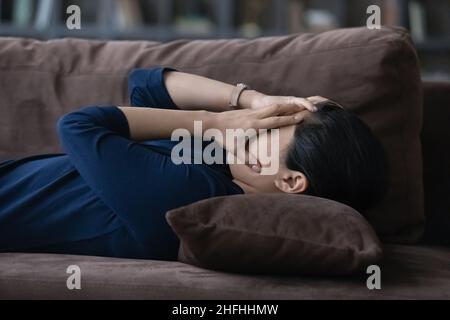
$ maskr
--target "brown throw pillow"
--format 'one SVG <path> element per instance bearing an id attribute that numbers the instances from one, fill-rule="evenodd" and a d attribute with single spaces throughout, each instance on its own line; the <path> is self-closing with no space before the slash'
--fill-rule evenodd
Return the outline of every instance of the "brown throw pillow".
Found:
<path id="1" fill-rule="evenodd" d="M 338 275 L 348 274 L 364 270 L 368 265 L 376 263 L 381 257 L 382 251 L 378 238 L 368 222 L 356 211 L 348 206 L 326 199 L 302 195 L 255 194 L 232 196 L 208 199 L 167 213 L 167 220 L 181 241 L 179 260 L 185 263 L 211 269 L 240 273 Z"/>

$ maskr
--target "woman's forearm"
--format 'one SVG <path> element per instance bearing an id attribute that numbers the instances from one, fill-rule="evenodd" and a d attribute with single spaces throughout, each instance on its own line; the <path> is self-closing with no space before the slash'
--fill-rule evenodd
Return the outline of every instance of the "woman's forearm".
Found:
<path id="1" fill-rule="evenodd" d="M 197 110 L 202 109 L 215 112 L 230 111 L 229 103 L 232 92 L 235 86 L 222 82 L 210 79 L 200 76 L 186 73 L 170 71 L 165 73 L 165 83 L 168 91 L 173 101 L 180 109 L 189 110 Z M 264 95 L 254 90 L 245 90 L 240 97 L 239 102 L 240 107 L 250 109 L 254 100 Z"/>
<path id="2" fill-rule="evenodd" d="M 127 119 L 129 127 L 131 140 L 140 141 L 163 139 L 167 139 L 171 137 L 173 132 L 177 129 L 185 129 L 189 131 L 193 137 L 194 134 L 194 121 L 202 121 L 202 125 L 203 129 L 208 129 L 211 118 L 211 112 L 205 111 L 193 111 L 173 110 L 149 108 L 127 107 L 119 107 Z"/>

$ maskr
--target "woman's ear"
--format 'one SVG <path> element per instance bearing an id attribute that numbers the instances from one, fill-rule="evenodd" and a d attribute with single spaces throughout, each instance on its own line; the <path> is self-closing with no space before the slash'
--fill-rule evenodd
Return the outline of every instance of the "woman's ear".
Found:
<path id="1" fill-rule="evenodd" d="M 295 171 L 287 169 L 278 176 L 274 181 L 275 186 L 282 192 L 293 194 L 297 194 L 302 193 L 306 191 L 308 187 L 308 181 L 305 175 L 299 171 Z"/>

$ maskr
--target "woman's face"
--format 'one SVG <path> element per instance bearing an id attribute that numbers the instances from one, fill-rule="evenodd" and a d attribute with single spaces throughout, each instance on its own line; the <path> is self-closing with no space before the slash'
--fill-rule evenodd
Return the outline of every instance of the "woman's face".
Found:
<path id="1" fill-rule="evenodd" d="M 286 167 L 285 162 L 288 149 L 293 141 L 296 127 L 296 125 L 279 128 L 279 140 L 270 133 L 266 135 L 259 135 L 258 138 L 250 142 L 248 146 L 248 152 L 258 161 L 258 165 L 246 164 L 231 164 L 230 169 L 236 183 L 243 188 L 245 192 L 279 192 L 280 190 L 291 193 L 300 193 L 307 189 L 308 182 L 305 175 L 299 172 L 290 170 Z M 308 97 L 308 100 L 316 105 L 330 100 L 320 96 Z M 266 147 L 268 152 L 262 152 L 262 154 L 270 155 L 269 157 L 261 156 L 261 152 L 255 152 L 261 145 Z M 307 109 L 301 112 L 304 119 L 311 114 Z M 276 171 L 269 170 L 275 167 Z"/>
<path id="2" fill-rule="evenodd" d="M 296 125 L 283 127 L 279 129 L 279 135 L 275 134 L 270 130 L 266 134 L 260 135 L 255 139 L 251 139 L 247 145 L 246 150 L 251 156 L 257 160 L 258 164 L 231 164 L 230 169 L 236 183 L 247 192 L 272 192 L 279 191 L 274 182 L 276 178 L 280 178 L 287 168 L 285 166 L 285 157 L 288 149 L 294 137 Z"/>

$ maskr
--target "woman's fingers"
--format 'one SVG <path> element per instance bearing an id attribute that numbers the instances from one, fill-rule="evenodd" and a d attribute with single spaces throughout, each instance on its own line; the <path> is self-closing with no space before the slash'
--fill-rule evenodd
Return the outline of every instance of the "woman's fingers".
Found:
<path id="1" fill-rule="evenodd" d="M 316 107 L 314 102 L 304 98 L 292 97 L 292 101 L 296 104 L 305 108 L 311 112 L 315 112 L 317 111 L 317 107 Z"/>
<path id="2" fill-rule="evenodd" d="M 267 107 L 263 109 L 256 111 L 257 115 L 258 118 L 262 119 L 275 116 L 282 115 L 291 115 L 299 112 L 303 110 L 305 108 L 295 104 L 274 104 L 272 105 Z"/>
<path id="3" fill-rule="evenodd" d="M 306 110 L 313 112 L 317 111 L 317 108 L 313 102 L 309 100 L 304 98 L 294 97 L 279 97 L 279 99 L 272 104 L 264 108 L 257 110 L 258 114 L 261 118 L 280 115 L 288 115 L 296 113 L 301 111 Z"/>
<path id="4" fill-rule="evenodd" d="M 262 119 L 258 121 L 258 129 L 271 129 L 280 128 L 285 126 L 294 125 L 299 123 L 302 122 L 305 116 L 305 112 L 304 111 L 302 112 L 287 116 L 279 116 L 269 117 Z"/>
<path id="5" fill-rule="evenodd" d="M 317 111 L 315 104 L 311 101 L 307 99 L 298 97 L 290 96 L 288 97 L 282 97 L 282 98 L 278 104 L 283 105 L 293 105 L 297 106 L 303 110 L 310 110 L 308 111 L 313 112 Z"/>
<path id="6" fill-rule="evenodd" d="M 329 101 L 329 99 L 321 96 L 314 96 L 312 97 L 308 97 L 307 100 L 310 101 L 316 105 L 317 104 L 322 103 L 328 101 Z"/>
<path id="7" fill-rule="evenodd" d="M 327 101 L 330 99 L 320 96 L 311 96 L 313 97 L 309 97 L 306 99 L 315 103 Z"/>

